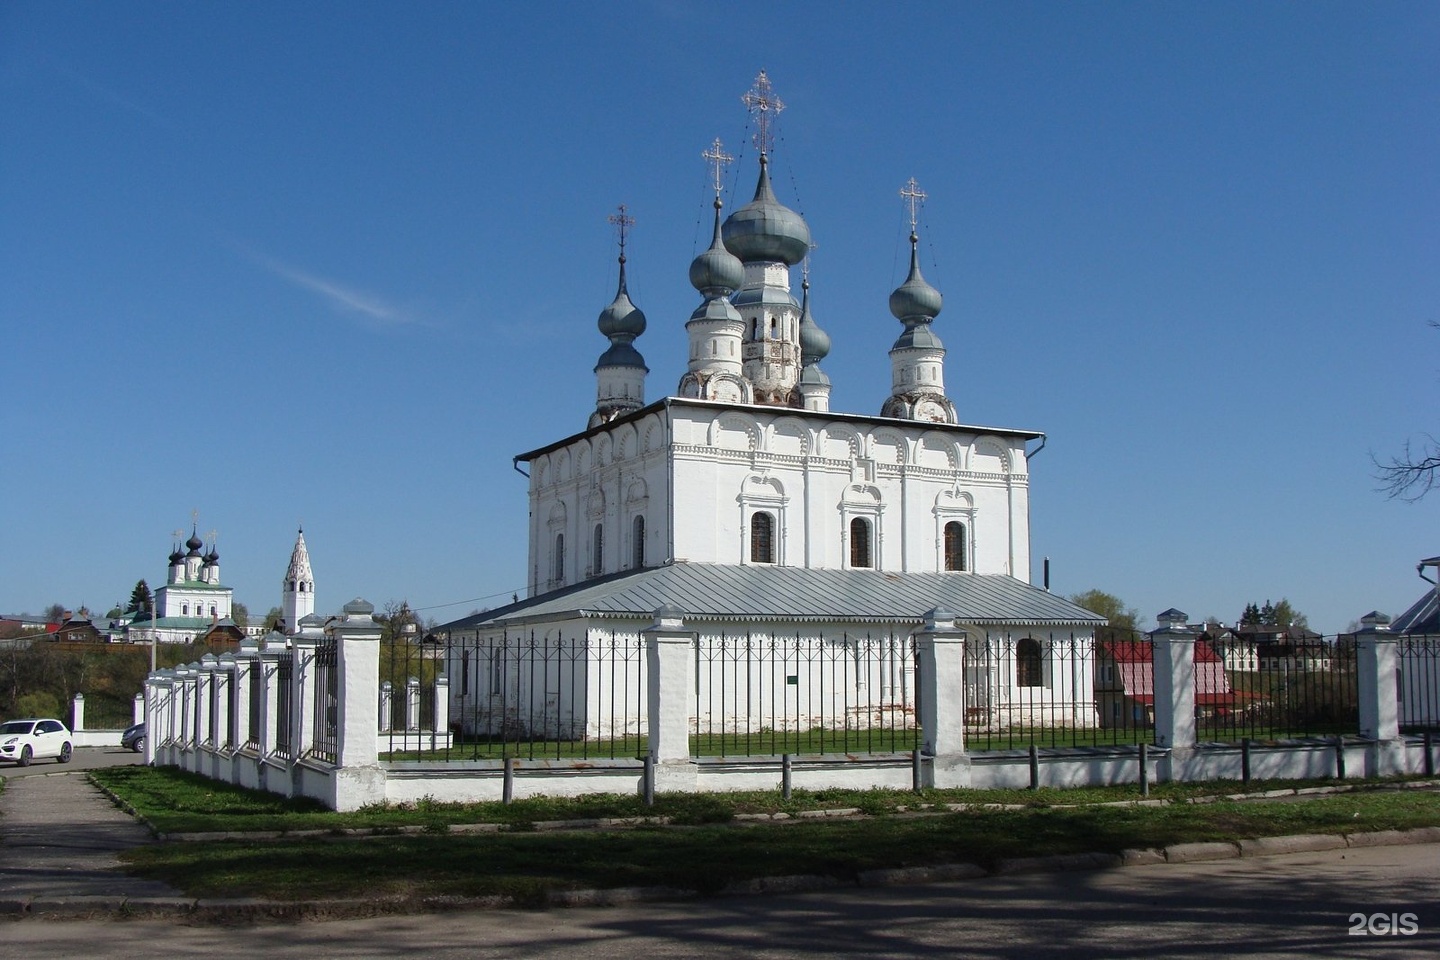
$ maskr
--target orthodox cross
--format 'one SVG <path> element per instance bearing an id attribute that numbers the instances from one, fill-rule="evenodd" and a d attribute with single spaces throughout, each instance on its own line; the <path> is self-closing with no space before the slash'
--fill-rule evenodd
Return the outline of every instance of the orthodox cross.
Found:
<path id="1" fill-rule="evenodd" d="M 911 229 L 912 235 L 915 231 L 918 219 L 918 210 L 928 195 L 920 189 L 915 178 L 911 177 L 899 193 L 908 205 L 910 218 Z"/>
<path id="2" fill-rule="evenodd" d="M 717 137 L 713 142 L 709 149 L 702 152 L 702 157 L 707 160 L 712 168 L 713 189 L 718 200 L 723 188 L 723 169 L 736 159 L 724 151 L 722 141 Z"/>
<path id="3" fill-rule="evenodd" d="M 618 232 L 621 259 L 623 263 L 628 228 L 635 224 L 635 219 L 627 215 L 627 208 L 625 204 L 619 204 L 617 213 L 608 216 L 606 221 L 616 227 Z"/>
<path id="4" fill-rule="evenodd" d="M 773 125 L 778 119 L 778 115 L 785 107 L 784 103 L 774 94 L 766 73 L 762 68 L 753 86 L 741 99 L 755 120 L 756 130 L 754 137 L 754 144 L 762 156 L 768 154 L 773 147 Z"/>
<path id="5" fill-rule="evenodd" d="M 218 531 L 212 528 L 207 535 L 211 545 L 213 550 L 218 542 Z"/>

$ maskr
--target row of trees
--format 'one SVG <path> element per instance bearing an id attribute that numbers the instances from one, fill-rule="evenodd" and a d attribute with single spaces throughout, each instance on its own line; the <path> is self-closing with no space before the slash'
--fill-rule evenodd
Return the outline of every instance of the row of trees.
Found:
<path id="1" fill-rule="evenodd" d="M 1118 596 L 1095 589 L 1069 596 L 1070 601 L 1085 609 L 1106 617 L 1110 625 L 1102 630 L 1096 639 L 1113 640 L 1133 638 L 1139 631 L 1140 615 L 1138 609 L 1127 605 Z M 1243 625 L 1257 625 L 1304 629 L 1308 628 L 1308 618 L 1294 607 L 1287 599 L 1283 598 L 1273 605 L 1268 599 L 1262 607 L 1252 602 L 1246 605 L 1239 621 Z M 1219 618 L 1211 616 L 1204 618 L 1204 623 L 1219 623 Z"/>

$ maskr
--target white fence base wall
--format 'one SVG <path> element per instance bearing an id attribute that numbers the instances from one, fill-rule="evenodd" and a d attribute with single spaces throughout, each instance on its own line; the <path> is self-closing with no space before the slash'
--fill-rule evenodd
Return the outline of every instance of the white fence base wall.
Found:
<path id="1" fill-rule="evenodd" d="M 72 732 L 72 744 L 76 747 L 119 747 L 123 730 L 90 730 L 77 730 Z"/>
<path id="2" fill-rule="evenodd" d="M 505 777 L 502 761 L 397 762 L 340 769 L 311 759 L 294 762 L 270 758 L 262 761 L 253 751 L 181 750 L 166 744 L 156 749 L 156 763 L 177 765 L 230 783 L 289 796 L 307 796 L 342 812 L 377 803 L 502 801 Z M 643 764 L 639 761 L 515 760 L 512 797 L 572 797 L 598 793 L 637 794 L 643 791 Z M 656 765 L 656 791 L 717 792 L 780 790 L 782 775 L 781 757 L 681 760 Z M 792 759 L 791 782 L 793 789 L 911 789 L 913 772 L 910 756 L 876 755 L 859 758 L 797 757 Z M 1135 749 L 1043 751 L 1038 756 L 1039 784 L 1049 788 L 1133 784 L 1139 781 L 1139 760 Z M 1026 788 L 1031 783 L 1028 754 L 1011 752 L 927 758 L 922 766 L 922 781 L 926 786 L 972 788 Z M 1243 774 L 1242 749 L 1237 745 L 1206 745 L 1184 750 L 1150 749 L 1150 781 L 1240 781 Z M 1251 777 L 1255 780 L 1331 778 L 1337 773 L 1335 744 L 1317 741 L 1251 747 Z M 1409 738 L 1344 744 L 1345 770 L 1348 779 L 1424 773 L 1423 740 Z"/>

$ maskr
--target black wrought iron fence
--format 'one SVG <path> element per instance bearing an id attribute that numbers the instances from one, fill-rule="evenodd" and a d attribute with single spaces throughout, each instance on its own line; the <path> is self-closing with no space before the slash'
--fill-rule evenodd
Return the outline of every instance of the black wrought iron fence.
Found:
<path id="1" fill-rule="evenodd" d="M 313 732 L 311 755 L 317 759 L 331 763 L 337 762 L 337 746 L 338 680 L 337 657 L 337 643 L 334 637 L 326 637 L 318 642 L 314 654 L 313 674 L 315 687 L 311 728 Z"/>
<path id="2" fill-rule="evenodd" d="M 696 695 L 691 750 L 697 756 L 744 756 L 794 754 L 908 753 L 918 745 L 914 644 L 907 632 L 830 635 L 747 631 L 743 633 L 699 634 L 696 641 Z"/>
<path id="3" fill-rule="evenodd" d="M 1196 736 L 1200 742 L 1238 742 L 1244 740 L 1273 740 L 1356 734 L 1359 722 L 1355 647 L 1352 638 L 1314 636 L 1295 640 L 1273 640 L 1228 636 L 1197 639 L 1195 656 L 1196 686 Z"/>
<path id="4" fill-rule="evenodd" d="M 393 684 L 388 727 L 382 717 L 382 736 L 388 737 L 389 759 L 427 760 L 639 758 L 646 750 L 646 662 L 644 642 L 636 630 L 583 627 L 545 631 L 514 629 L 491 635 L 389 644 L 382 651 L 381 678 Z M 445 677 L 445 731 L 434 730 L 437 678 Z"/>
<path id="5" fill-rule="evenodd" d="M 1153 738 L 1153 690 L 1151 686 L 1150 645 L 1144 635 L 1108 629 L 1097 638 L 1087 632 L 993 629 L 967 639 L 965 671 L 965 722 L 967 749 L 974 751 L 1088 747 L 1145 743 Z"/>
<path id="6" fill-rule="evenodd" d="M 293 757 L 292 728 L 293 724 L 292 705 L 294 701 L 292 685 L 294 673 L 292 660 L 288 654 L 281 657 L 277 662 L 275 679 L 277 711 L 276 722 L 276 740 L 272 753 L 281 758 L 289 758 Z"/>
<path id="7" fill-rule="evenodd" d="M 261 740 L 261 717 L 264 694 L 264 662 L 258 658 L 253 658 L 240 668 L 248 672 L 248 692 L 249 708 L 245 747 L 252 749 L 258 748 Z"/>
<path id="8" fill-rule="evenodd" d="M 1440 730 L 1440 636 L 1434 635 L 1399 636 L 1396 645 L 1398 674 L 1397 693 L 1398 718 L 1402 731 L 1415 732 Z"/>

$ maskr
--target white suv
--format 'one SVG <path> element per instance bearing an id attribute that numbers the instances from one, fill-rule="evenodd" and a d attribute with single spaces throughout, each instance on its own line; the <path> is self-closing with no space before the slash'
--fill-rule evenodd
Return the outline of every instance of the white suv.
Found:
<path id="1" fill-rule="evenodd" d="M 28 766 L 34 758 L 52 757 L 61 763 L 67 763 L 71 759 L 73 746 L 71 733 L 62 722 L 52 719 L 23 719 L 10 721 L 0 724 L 0 761 L 14 762 L 22 766 Z"/>

